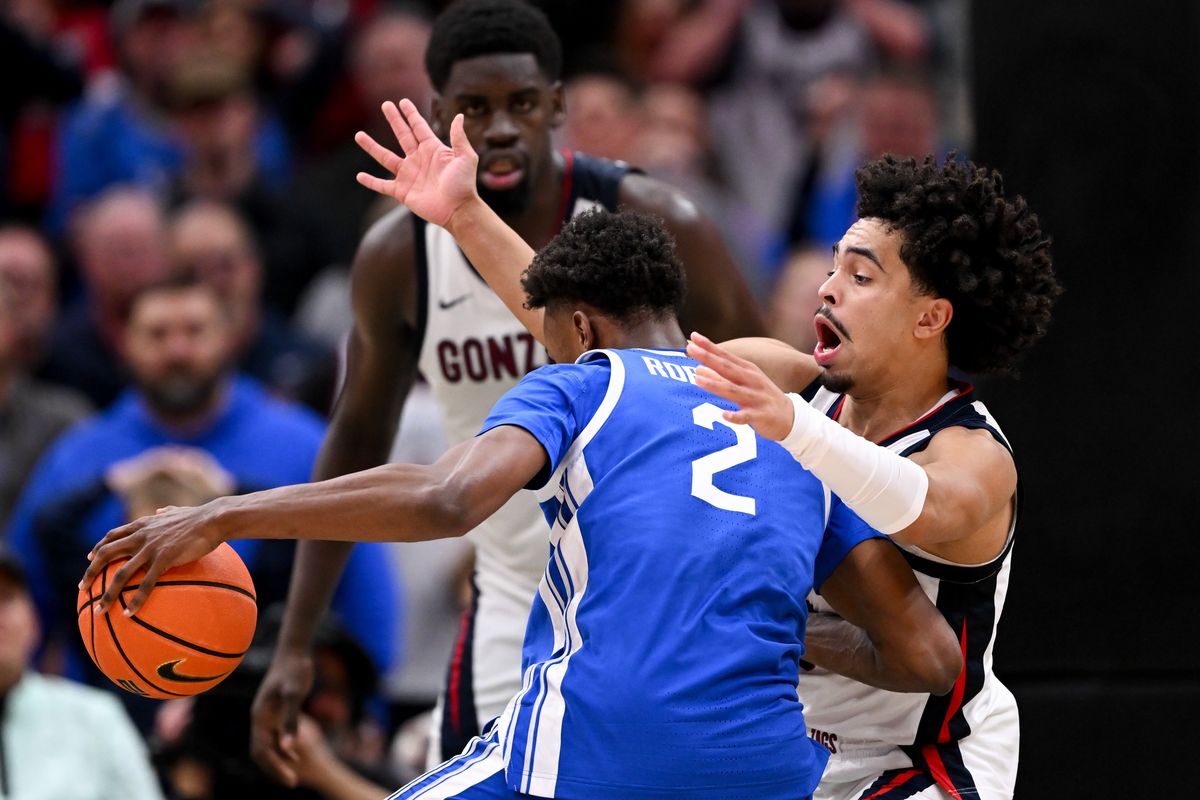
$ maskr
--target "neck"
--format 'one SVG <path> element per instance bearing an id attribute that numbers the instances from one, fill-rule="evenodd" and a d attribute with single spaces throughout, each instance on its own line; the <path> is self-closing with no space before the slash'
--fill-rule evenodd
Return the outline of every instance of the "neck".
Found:
<path id="1" fill-rule="evenodd" d="M 678 323 L 674 318 L 664 320 L 652 320 L 632 328 L 626 329 L 614 328 L 611 335 L 605 338 L 611 340 L 595 346 L 600 347 L 610 347 L 619 349 L 632 348 L 680 349 L 686 347 L 686 340 Z"/>
<path id="2" fill-rule="evenodd" d="M 550 168 L 543 170 L 541 176 L 532 187 L 530 206 L 522 214 L 503 217 L 505 223 L 515 230 L 522 239 L 536 251 L 540 250 L 556 235 L 561 225 L 561 207 L 563 183 L 565 176 L 565 164 L 556 151 L 552 157 Z"/>
<path id="3" fill-rule="evenodd" d="M 877 442 L 914 422 L 931 409 L 946 393 L 950 385 L 946 364 L 922 369 L 906 369 L 903 374 L 892 375 L 876 384 L 852 387 L 848 393 L 838 421 L 850 430 L 871 441 Z"/>
<path id="4" fill-rule="evenodd" d="M 223 379 L 216 387 L 206 402 L 199 408 L 183 413 L 160 409 L 148 402 L 148 397 L 143 395 L 143 401 L 151 417 L 161 426 L 174 435 L 185 439 L 194 437 L 206 432 L 226 405 L 230 388 L 230 379 Z"/>

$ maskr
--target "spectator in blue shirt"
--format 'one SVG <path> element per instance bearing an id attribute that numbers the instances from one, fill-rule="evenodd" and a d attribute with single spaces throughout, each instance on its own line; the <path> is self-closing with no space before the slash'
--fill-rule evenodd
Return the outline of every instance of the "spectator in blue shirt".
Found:
<path id="1" fill-rule="evenodd" d="M 213 288 L 192 278 L 177 278 L 148 287 L 133 298 L 121 349 L 134 384 L 106 412 L 71 429 L 44 455 L 19 500 L 9 531 L 9 541 L 29 570 L 34 597 L 47 632 L 67 630 L 64 638 L 79 653 L 72 633 L 75 589 L 87 550 L 110 528 L 160 505 L 192 505 L 218 496 L 307 481 L 322 437 L 322 423 L 310 412 L 270 397 L 258 384 L 228 368 L 232 345 L 229 317 Z M 383 544 L 357 548 L 332 604 L 350 633 L 365 647 L 379 669 L 387 669 L 394 651 L 394 615 L 402 613 Z M 255 577 L 260 607 L 284 596 L 292 555 L 264 541 L 248 541 L 237 548 Z"/>

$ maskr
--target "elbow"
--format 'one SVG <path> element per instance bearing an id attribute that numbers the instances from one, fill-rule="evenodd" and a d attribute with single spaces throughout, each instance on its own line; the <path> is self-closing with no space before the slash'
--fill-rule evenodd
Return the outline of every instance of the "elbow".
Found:
<path id="1" fill-rule="evenodd" d="M 951 629 L 942 621 L 937 635 L 930 638 L 923 657 L 919 677 L 923 685 L 922 691 L 937 695 L 945 695 L 953 689 L 964 669 L 963 655 Z"/>
<path id="2" fill-rule="evenodd" d="M 421 517 L 425 523 L 422 527 L 427 531 L 427 535 L 420 537 L 426 539 L 458 537 L 465 534 L 474 526 L 475 522 L 470 511 L 470 506 L 463 493 L 454 483 L 444 482 L 428 486 L 424 492 Z"/>

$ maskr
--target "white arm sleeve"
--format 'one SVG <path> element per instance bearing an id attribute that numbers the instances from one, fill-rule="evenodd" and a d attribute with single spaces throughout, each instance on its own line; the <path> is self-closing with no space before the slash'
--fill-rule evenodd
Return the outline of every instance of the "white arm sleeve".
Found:
<path id="1" fill-rule="evenodd" d="M 923 468 L 911 461 L 855 434 L 812 407 L 800 395 L 788 394 L 794 408 L 794 421 L 790 433 L 780 443 L 802 465 L 822 481 L 867 523 L 880 532 L 891 535 L 909 526 L 921 515 L 928 489 L 928 478 Z"/>

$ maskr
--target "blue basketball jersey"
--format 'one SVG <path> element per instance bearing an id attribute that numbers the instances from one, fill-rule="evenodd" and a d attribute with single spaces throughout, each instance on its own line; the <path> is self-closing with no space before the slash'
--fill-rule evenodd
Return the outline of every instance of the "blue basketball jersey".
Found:
<path id="1" fill-rule="evenodd" d="M 807 612 L 805 598 L 857 543 L 878 535 L 835 499 L 780 446 L 720 417 L 731 405 L 694 385 L 696 363 L 680 351 L 625 350 L 588 352 L 575 364 L 543 367 L 530 374 L 497 403 L 482 430 L 514 424 L 534 435 L 548 454 L 548 472 L 536 483 L 550 529 L 549 560 L 528 622 L 523 659 L 523 687 L 495 724 L 510 789 L 536 796 L 570 798 L 804 798 L 816 787 L 827 756 L 808 736 L 796 689 Z"/>

